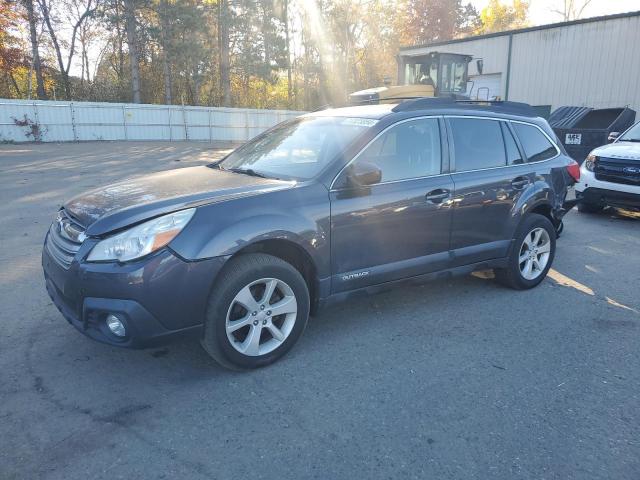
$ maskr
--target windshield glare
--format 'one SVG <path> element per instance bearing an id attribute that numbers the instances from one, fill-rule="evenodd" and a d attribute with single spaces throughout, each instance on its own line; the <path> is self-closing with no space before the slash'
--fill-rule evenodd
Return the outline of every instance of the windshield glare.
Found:
<path id="1" fill-rule="evenodd" d="M 308 117 L 281 124 L 266 134 L 258 137 L 233 152 L 218 165 L 225 170 L 250 170 L 269 177 L 282 178 L 310 179 L 319 173 L 341 151 L 358 136 L 378 121 L 371 119 L 340 117 Z"/>
<path id="2" fill-rule="evenodd" d="M 640 122 L 639 122 L 631 128 L 623 135 L 618 139 L 621 141 L 629 141 L 640 142 Z"/>

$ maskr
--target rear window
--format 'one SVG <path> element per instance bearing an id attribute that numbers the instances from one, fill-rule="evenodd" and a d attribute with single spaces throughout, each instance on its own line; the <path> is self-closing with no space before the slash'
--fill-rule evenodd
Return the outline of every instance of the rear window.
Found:
<path id="1" fill-rule="evenodd" d="M 451 127 L 454 145 L 455 169 L 458 172 L 502 166 L 506 166 L 506 158 L 500 122 L 495 120 L 474 119 L 468 118 L 449 118 L 449 123 Z"/>
<path id="2" fill-rule="evenodd" d="M 556 148 L 538 128 L 530 125 L 516 123 L 512 123 L 514 129 L 521 143 L 528 161 L 533 162 L 545 160 L 556 156 L 557 152 Z"/>
<path id="3" fill-rule="evenodd" d="M 506 154 L 507 154 L 507 161 L 509 165 L 513 165 L 520 164 L 524 163 L 524 161 L 511 132 L 508 127 L 507 123 L 502 123 L 502 129 L 504 137 Z"/>

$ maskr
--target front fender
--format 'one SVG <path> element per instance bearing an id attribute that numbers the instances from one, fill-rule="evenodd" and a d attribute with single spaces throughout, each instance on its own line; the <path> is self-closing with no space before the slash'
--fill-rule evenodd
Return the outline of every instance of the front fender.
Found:
<path id="1" fill-rule="evenodd" d="M 170 248 L 183 258 L 194 261 L 214 257 L 229 256 L 254 243 L 266 240 L 282 239 L 294 243 L 303 248 L 314 262 L 319 276 L 329 275 L 330 261 L 329 247 L 330 243 L 330 210 L 327 192 L 324 186 L 312 185 L 304 188 L 304 191 L 289 190 L 235 200 L 223 203 L 199 207 L 186 229 L 170 244 Z"/>
<path id="2" fill-rule="evenodd" d="M 327 240 L 309 224 L 296 217 L 281 215 L 266 216 L 262 215 L 255 217 L 247 218 L 213 234 L 209 239 L 195 250 L 184 257 L 196 259 L 232 255 L 246 246 L 260 241 L 278 239 L 287 240 L 302 246 L 311 256 L 315 256 L 313 252 Z"/>

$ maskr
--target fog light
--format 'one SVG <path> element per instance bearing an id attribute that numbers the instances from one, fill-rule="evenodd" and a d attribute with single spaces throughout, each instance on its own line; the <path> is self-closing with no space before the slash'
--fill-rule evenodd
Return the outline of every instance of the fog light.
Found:
<path id="1" fill-rule="evenodd" d="M 106 318 L 106 324 L 110 331 L 115 335 L 119 337 L 124 337 L 126 334 L 126 330 L 124 325 L 120 319 L 116 315 L 110 314 Z"/>

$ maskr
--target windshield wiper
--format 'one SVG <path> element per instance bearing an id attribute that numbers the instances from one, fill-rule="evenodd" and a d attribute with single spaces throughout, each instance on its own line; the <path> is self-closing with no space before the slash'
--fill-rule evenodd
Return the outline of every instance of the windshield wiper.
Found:
<path id="1" fill-rule="evenodd" d="M 271 178 L 266 175 L 256 171 L 250 168 L 232 168 L 227 170 L 236 173 L 244 174 L 256 177 L 265 178 Z"/>
<path id="2" fill-rule="evenodd" d="M 638 138 L 622 138 L 618 140 L 621 141 L 636 142 L 640 143 L 640 139 Z"/>

